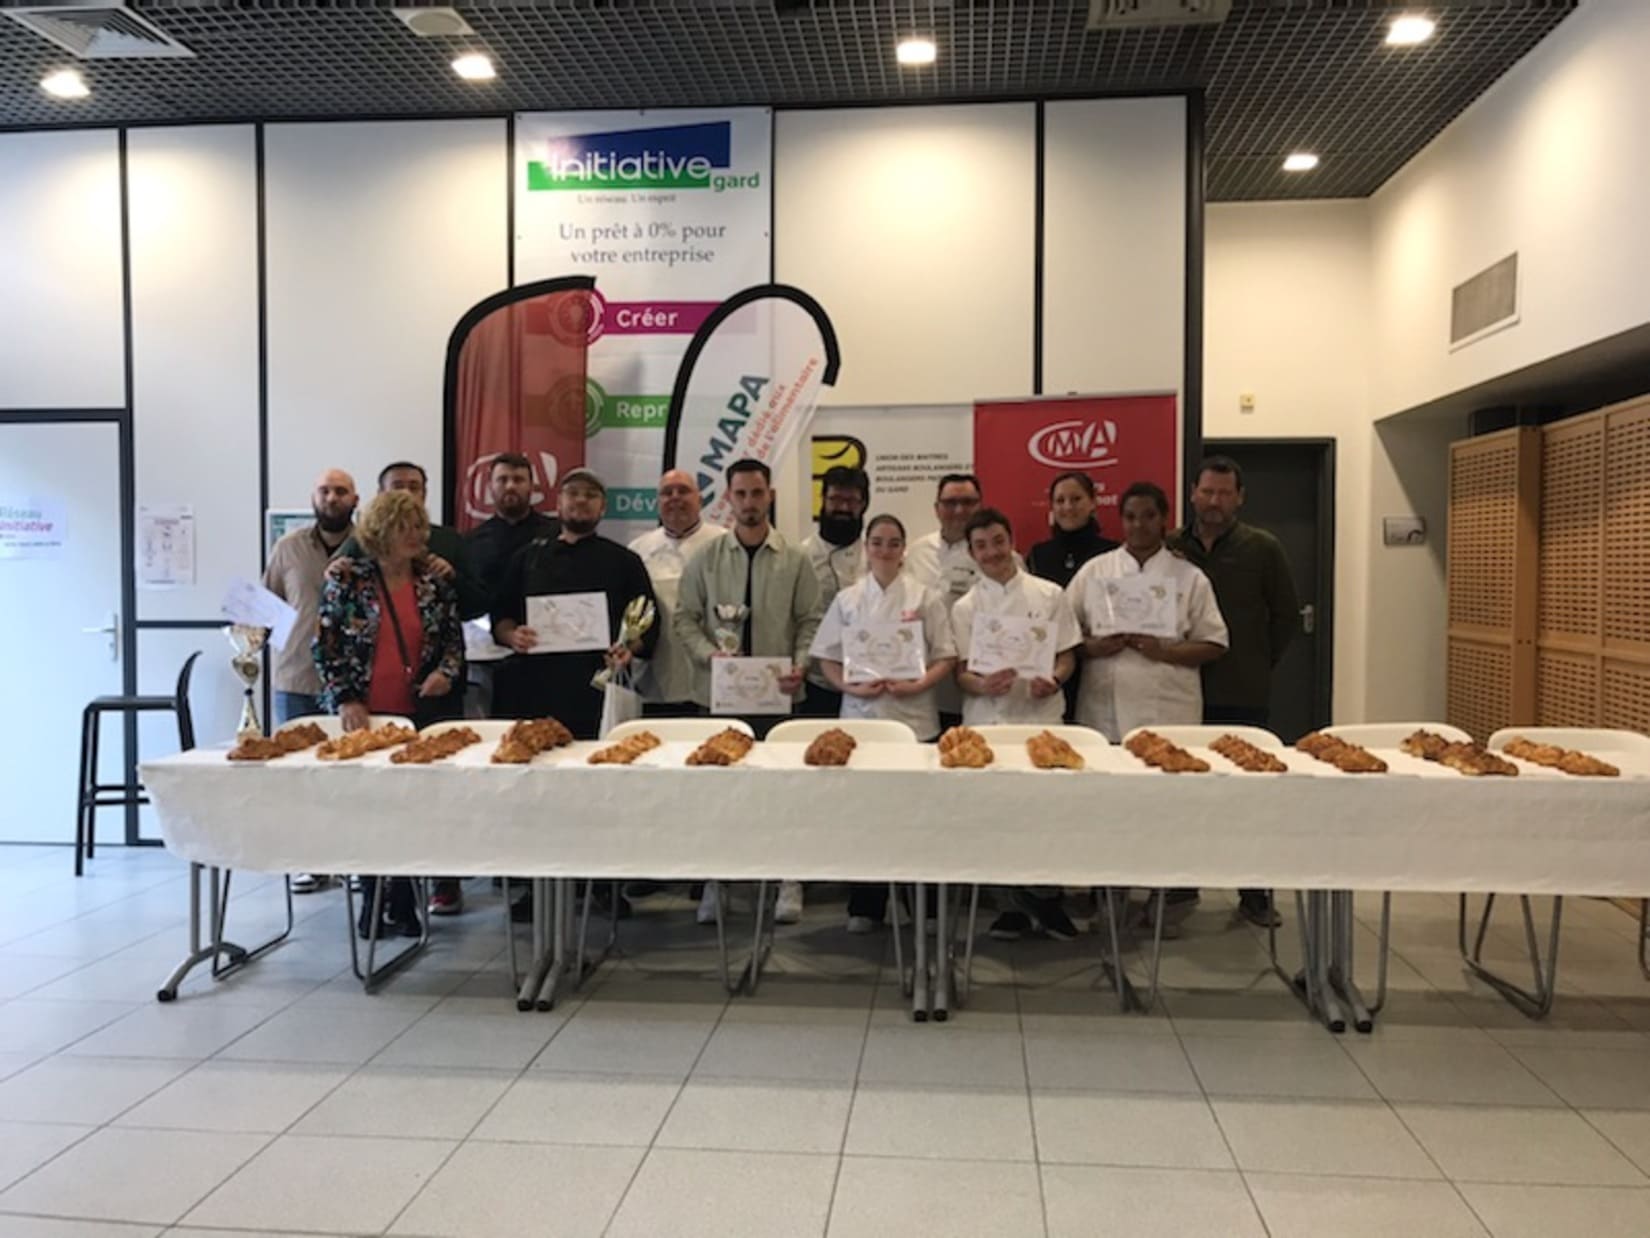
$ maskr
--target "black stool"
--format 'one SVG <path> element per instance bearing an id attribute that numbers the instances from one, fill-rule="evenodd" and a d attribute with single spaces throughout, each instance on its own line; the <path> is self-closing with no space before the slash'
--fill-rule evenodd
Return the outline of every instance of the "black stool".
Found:
<path id="1" fill-rule="evenodd" d="M 188 750 L 196 746 L 189 697 L 189 686 L 194 664 L 201 654 L 198 650 L 187 658 L 180 672 L 174 695 L 122 695 L 97 697 L 84 708 L 80 752 L 80 774 L 77 804 L 77 828 L 75 854 L 75 876 L 83 875 L 84 861 L 93 858 L 95 847 L 95 814 L 99 807 L 145 805 L 149 803 L 142 785 L 124 780 L 118 784 L 98 784 L 99 740 L 103 713 L 124 715 L 145 712 L 172 712 L 176 715 L 181 750 Z"/>

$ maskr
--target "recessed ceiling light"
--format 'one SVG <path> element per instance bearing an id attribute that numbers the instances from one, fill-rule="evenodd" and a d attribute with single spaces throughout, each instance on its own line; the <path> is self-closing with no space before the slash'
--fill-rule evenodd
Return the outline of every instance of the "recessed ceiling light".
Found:
<path id="1" fill-rule="evenodd" d="M 934 63 L 937 55 L 936 45 L 933 41 L 923 38 L 910 38 L 902 41 L 897 45 L 896 56 L 899 64 L 907 66 L 920 66 Z"/>
<path id="2" fill-rule="evenodd" d="M 1419 14 L 1402 14 L 1391 20 L 1385 42 L 1389 45 L 1398 46 L 1413 46 L 1426 41 L 1434 34 L 1436 23 L 1432 18 Z"/>
<path id="3" fill-rule="evenodd" d="M 45 92 L 55 97 L 63 99 L 76 99 L 88 97 L 90 90 L 79 71 L 74 69 L 64 69 L 52 73 L 42 79 L 40 85 Z"/>
<path id="4" fill-rule="evenodd" d="M 455 73 L 463 79 L 475 81 L 490 80 L 496 77 L 496 72 L 491 60 L 487 55 L 479 53 L 472 53 L 458 56 L 450 64 Z"/>
<path id="5" fill-rule="evenodd" d="M 1305 172 L 1315 169 L 1319 163 L 1319 156 L 1310 152 L 1294 152 L 1287 155 L 1283 163 L 1283 170 L 1290 172 Z"/>

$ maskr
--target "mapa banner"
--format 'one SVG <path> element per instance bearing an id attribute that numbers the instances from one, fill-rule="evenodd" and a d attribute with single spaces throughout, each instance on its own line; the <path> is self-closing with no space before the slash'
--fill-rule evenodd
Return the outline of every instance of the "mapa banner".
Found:
<path id="1" fill-rule="evenodd" d="M 465 314 L 449 338 L 444 391 L 445 475 L 451 488 L 445 504 L 445 520 L 463 531 L 483 522 L 493 514 L 489 488 L 490 462 L 503 451 L 526 453 L 533 473 L 533 507 L 553 513 L 558 477 L 585 462 L 586 362 L 593 281 L 587 276 L 571 276 L 517 287 L 487 298 Z"/>
<path id="2" fill-rule="evenodd" d="M 1123 540 L 1118 505 L 1121 494 L 1136 481 L 1150 481 L 1162 487 L 1169 497 L 1171 524 L 1178 510 L 1179 421 L 1176 397 L 1172 392 L 1107 396 L 1078 396 L 975 403 L 974 417 L 974 460 L 988 504 L 1004 511 L 1014 523 L 1016 546 L 1023 554 L 1049 534 L 1049 485 L 1060 473 L 1074 470 L 1084 472 L 1095 482 L 1101 531 L 1109 538 Z"/>
<path id="3" fill-rule="evenodd" d="M 731 512 L 726 499 L 725 468 L 748 456 L 777 468 L 800 439 L 812 418 L 822 385 L 834 385 L 841 360 L 833 327 L 819 304 L 807 294 L 790 286 L 767 284 L 746 289 L 719 306 L 695 336 L 683 360 L 671 399 L 662 467 L 684 469 L 695 477 L 703 502 L 704 519 L 712 523 L 730 524 Z"/>
<path id="4" fill-rule="evenodd" d="M 750 108 L 517 114 L 516 123 L 516 279 L 546 278 L 575 270 L 597 279 L 591 306 L 589 371 L 585 397 L 585 461 L 608 485 L 607 533 L 624 541 L 654 525 L 659 459 L 672 386 L 688 343 L 719 305 L 738 290 L 770 280 L 771 111 Z"/>

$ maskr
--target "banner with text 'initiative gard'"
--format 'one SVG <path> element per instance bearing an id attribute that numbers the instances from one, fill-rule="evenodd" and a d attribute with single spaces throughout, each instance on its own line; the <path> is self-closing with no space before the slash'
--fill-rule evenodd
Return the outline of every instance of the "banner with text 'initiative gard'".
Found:
<path id="1" fill-rule="evenodd" d="M 751 108 L 517 114 L 515 129 L 516 283 L 575 273 L 594 276 L 586 390 L 584 462 L 608 483 L 607 535 L 625 542 L 656 524 L 655 498 L 670 398 L 682 357 L 695 333 L 723 301 L 741 290 L 770 280 L 771 176 L 771 111 Z"/>

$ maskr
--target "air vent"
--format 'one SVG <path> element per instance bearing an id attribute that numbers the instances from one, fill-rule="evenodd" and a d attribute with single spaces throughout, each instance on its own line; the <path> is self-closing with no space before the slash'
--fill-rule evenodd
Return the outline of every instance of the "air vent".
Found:
<path id="1" fill-rule="evenodd" d="M 416 35 L 425 38 L 435 38 L 472 35 L 476 32 L 458 11 L 451 7 L 397 7 L 392 9 L 393 14 Z"/>
<path id="2" fill-rule="evenodd" d="M 4 10 L 4 15 L 84 60 L 136 59 L 193 57 L 194 53 L 134 12 L 118 4 L 28 6 Z"/>
<path id="3" fill-rule="evenodd" d="M 1468 345 L 1487 335 L 1517 323 L 1519 319 L 1517 293 L 1518 256 L 1515 252 L 1452 289 L 1450 345 L 1452 350 Z"/>
<path id="4" fill-rule="evenodd" d="M 1092 30 L 1132 29 L 1188 25 L 1210 25 L 1224 22 L 1230 13 L 1232 0 L 1090 0 L 1088 26 Z"/>

